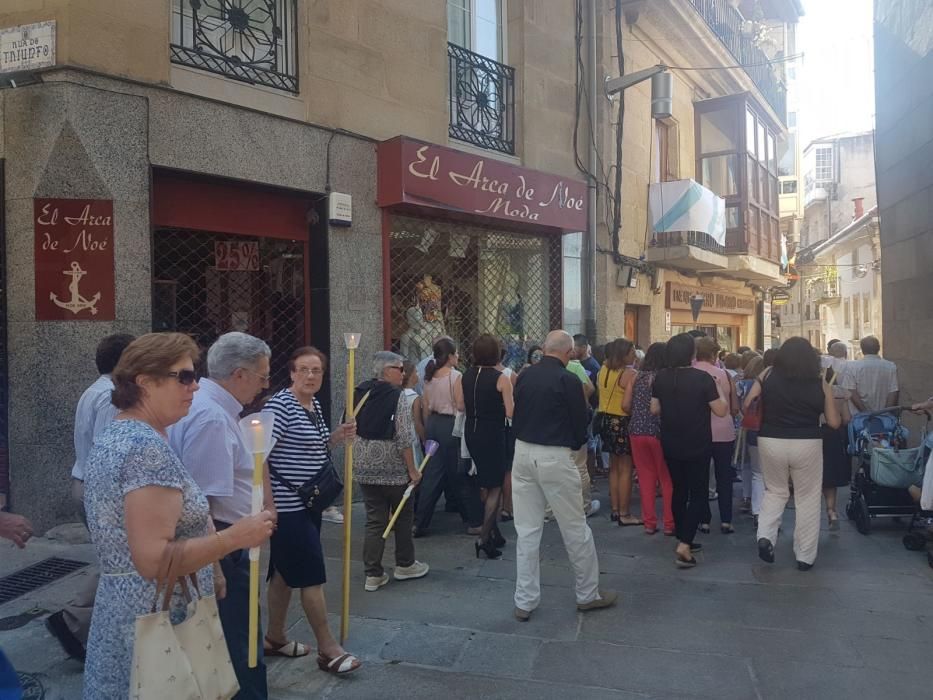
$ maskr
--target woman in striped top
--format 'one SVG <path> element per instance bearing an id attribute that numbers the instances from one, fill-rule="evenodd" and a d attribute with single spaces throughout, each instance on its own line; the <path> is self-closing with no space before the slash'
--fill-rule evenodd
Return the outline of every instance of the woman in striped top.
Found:
<path id="1" fill-rule="evenodd" d="M 269 623 L 266 644 L 266 655 L 302 656 L 308 653 L 308 648 L 296 642 L 286 643 L 285 625 L 292 589 L 300 588 L 302 605 L 317 642 L 318 650 L 317 662 L 320 669 L 336 675 L 348 674 L 360 667 L 360 661 L 339 644 L 329 629 L 323 587 L 326 577 L 320 534 L 322 512 L 306 508 L 295 490 L 328 464 L 330 449 L 355 437 L 355 423 L 342 424 L 331 433 L 325 423 L 315 394 L 321 388 L 327 360 L 325 355 L 314 347 L 301 347 L 293 353 L 288 362 L 292 384 L 274 395 L 262 409 L 275 415 L 274 437 L 276 442 L 268 458 L 272 489 L 278 516 L 277 528 L 271 539 L 268 597 Z"/>

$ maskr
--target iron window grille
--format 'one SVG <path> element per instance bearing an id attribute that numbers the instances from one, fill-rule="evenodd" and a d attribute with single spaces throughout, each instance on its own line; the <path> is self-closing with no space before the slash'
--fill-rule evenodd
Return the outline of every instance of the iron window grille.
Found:
<path id="1" fill-rule="evenodd" d="M 298 93 L 297 47 L 297 0 L 173 0 L 171 58 L 173 63 L 194 67 L 247 83 L 280 89 L 294 93 Z"/>
<path id="2" fill-rule="evenodd" d="M 472 344 L 480 334 L 491 333 L 499 338 L 506 353 L 504 364 L 517 371 L 524 365 L 529 347 L 542 342 L 549 330 L 562 327 L 562 291 L 561 238 L 498 231 L 462 224 L 393 216 L 390 238 L 391 347 L 415 363 L 427 356 L 435 339 L 443 334 L 452 337 L 460 351 L 463 368 L 472 363 Z"/>
<path id="3" fill-rule="evenodd" d="M 274 391 L 289 385 L 287 359 L 296 348 L 307 344 L 305 306 L 306 292 L 304 242 L 260 237 L 249 237 L 176 229 L 157 229 L 154 234 L 153 331 L 180 331 L 194 338 L 202 350 L 201 361 L 205 361 L 207 348 L 222 334 L 236 329 L 266 340 L 272 352 L 270 390 Z M 224 264 L 220 256 L 226 244 L 234 242 L 248 247 L 253 256 L 248 261 L 242 256 L 236 265 Z M 199 376 L 206 375 L 205 367 L 199 367 Z"/>
<path id="4" fill-rule="evenodd" d="M 449 73 L 449 136 L 477 146 L 511 155 L 515 153 L 515 69 L 452 43 L 448 43 Z"/>

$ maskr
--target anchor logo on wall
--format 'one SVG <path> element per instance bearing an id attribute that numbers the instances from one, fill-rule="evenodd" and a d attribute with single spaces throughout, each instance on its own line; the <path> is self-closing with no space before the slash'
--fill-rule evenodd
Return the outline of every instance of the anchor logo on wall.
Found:
<path id="1" fill-rule="evenodd" d="M 93 316 L 98 313 L 97 306 L 102 294 L 98 291 L 94 296 L 89 299 L 83 297 L 79 291 L 80 280 L 88 273 L 82 269 L 78 262 L 74 261 L 71 264 L 71 269 L 62 271 L 62 274 L 71 277 L 71 281 L 69 284 L 70 299 L 66 301 L 61 301 L 54 292 L 50 292 L 50 300 L 56 305 L 62 308 L 69 310 L 75 315 L 84 310 L 89 310 Z"/>

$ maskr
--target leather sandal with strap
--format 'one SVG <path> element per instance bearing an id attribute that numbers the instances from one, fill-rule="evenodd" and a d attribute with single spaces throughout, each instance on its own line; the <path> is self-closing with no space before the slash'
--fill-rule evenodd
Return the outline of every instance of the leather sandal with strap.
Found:
<path id="1" fill-rule="evenodd" d="M 329 658 L 321 652 L 318 652 L 317 662 L 319 669 L 334 675 L 345 675 L 351 673 L 359 668 L 361 665 L 360 659 L 349 653 L 345 653 L 335 658 Z"/>
<path id="2" fill-rule="evenodd" d="M 304 657 L 310 653 L 310 647 L 294 640 L 288 641 L 283 643 L 273 640 L 269 637 L 265 635 L 264 654 L 267 656 L 274 656 L 292 658 Z"/>

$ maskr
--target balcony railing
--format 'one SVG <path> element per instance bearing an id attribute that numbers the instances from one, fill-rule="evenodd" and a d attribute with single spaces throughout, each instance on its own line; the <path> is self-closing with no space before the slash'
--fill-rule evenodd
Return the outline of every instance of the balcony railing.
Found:
<path id="1" fill-rule="evenodd" d="M 449 42 L 448 46 L 449 68 L 449 136 L 484 148 L 508 154 L 515 154 L 515 69 Z"/>
<path id="2" fill-rule="evenodd" d="M 251 84 L 260 85 L 298 93 L 297 52 L 297 0 L 173 0 L 171 58 L 173 63 L 190 66 Z"/>
<path id="3" fill-rule="evenodd" d="M 777 78 L 766 54 L 755 42 L 743 33 L 742 28 L 744 20 L 740 12 L 724 0 L 689 0 L 705 22 L 751 78 L 783 123 L 786 118 L 786 89 Z"/>
<path id="4" fill-rule="evenodd" d="M 840 281 L 838 275 L 822 278 L 816 281 L 813 286 L 813 297 L 821 303 L 826 304 L 832 304 L 837 303 L 841 300 Z"/>
<path id="5" fill-rule="evenodd" d="M 674 232 L 663 232 L 655 233 L 650 244 L 652 247 L 667 248 L 682 246 L 692 246 L 715 253 L 725 255 L 726 251 L 725 247 L 717 243 L 712 236 L 704 232 L 690 231 L 678 231 Z"/>

